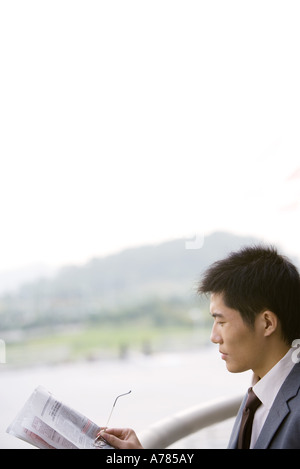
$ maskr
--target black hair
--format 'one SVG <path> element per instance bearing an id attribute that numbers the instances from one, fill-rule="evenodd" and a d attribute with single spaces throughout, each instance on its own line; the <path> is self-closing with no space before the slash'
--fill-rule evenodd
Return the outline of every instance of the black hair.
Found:
<path id="1" fill-rule="evenodd" d="M 300 338 L 300 278 L 298 270 L 288 258 L 278 253 L 275 247 L 267 247 L 261 245 L 245 247 L 238 251 L 230 253 L 225 259 L 215 262 L 206 270 L 198 287 L 198 294 L 222 293 L 225 306 L 239 311 L 244 321 L 253 327 L 256 315 L 268 309 L 276 315 L 280 322 L 284 341 L 291 345 L 294 338 Z"/>

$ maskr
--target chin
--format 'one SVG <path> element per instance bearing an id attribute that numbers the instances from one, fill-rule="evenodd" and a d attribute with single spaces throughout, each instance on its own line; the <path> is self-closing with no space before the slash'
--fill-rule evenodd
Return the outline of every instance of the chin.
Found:
<path id="1" fill-rule="evenodd" d="M 232 373 L 239 373 L 244 372 L 249 370 L 249 367 L 245 366 L 240 365 L 242 364 L 232 363 L 226 362 L 226 366 L 228 371 Z"/>

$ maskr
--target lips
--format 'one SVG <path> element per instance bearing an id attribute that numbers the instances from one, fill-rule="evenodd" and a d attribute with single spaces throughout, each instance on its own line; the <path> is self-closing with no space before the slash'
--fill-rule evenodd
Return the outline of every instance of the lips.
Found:
<path id="1" fill-rule="evenodd" d="M 225 360 L 228 355 L 228 354 L 225 353 L 221 351 L 220 350 L 221 358 Z"/>

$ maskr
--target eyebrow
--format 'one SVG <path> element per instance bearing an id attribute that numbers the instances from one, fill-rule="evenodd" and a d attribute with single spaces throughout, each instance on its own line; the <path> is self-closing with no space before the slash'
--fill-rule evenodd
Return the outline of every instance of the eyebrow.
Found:
<path id="1" fill-rule="evenodd" d="M 225 318 L 223 317 L 225 316 L 220 313 L 212 313 L 214 314 L 210 313 L 213 318 L 219 318 L 217 317 L 221 318 Z"/>

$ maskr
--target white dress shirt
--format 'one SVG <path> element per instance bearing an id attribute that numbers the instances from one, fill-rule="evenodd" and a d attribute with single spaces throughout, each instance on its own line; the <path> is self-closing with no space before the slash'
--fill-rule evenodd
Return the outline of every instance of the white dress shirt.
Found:
<path id="1" fill-rule="evenodd" d="M 275 399 L 283 383 L 291 371 L 295 364 L 292 359 L 293 348 L 291 348 L 281 360 L 261 379 L 253 386 L 253 390 L 262 403 L 258 408 L 254 416 L 251 438 L 250 448 L 253 448 L 270 410 Z"/>

